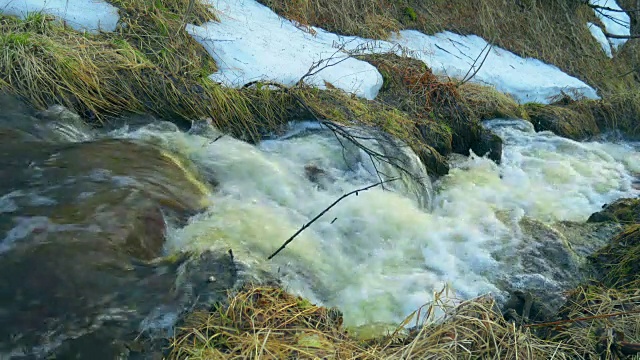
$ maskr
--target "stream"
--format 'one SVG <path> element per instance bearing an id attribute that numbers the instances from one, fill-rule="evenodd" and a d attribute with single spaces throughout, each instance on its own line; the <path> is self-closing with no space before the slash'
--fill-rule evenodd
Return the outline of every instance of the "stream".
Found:
<path id="1" fill-rule="evenodd" d="M 402 170 L 371 158 L 361 148 L 311 122 L 295 123 L 284 136 L 273 137 L 254 145 L 223 135 L 204 123 L 186 130 L 170 123 L 149 119 L 126 119 L 123 126 L 100 130 L 85 128 L 78 116 L 60 108 L 38 113 L 1 100 L 5 110 L 0 116 L 1 147 L 0 252 L 0 359 L 42 356 L 55 350 L 60 354 L 94 354 L 98 342 L 106 359 L 123 352 L 129 343 L 105 340 L 135 336 L 168 337 L 181 314 L 197 305 L 206 308 L 226 297 L 226 291 L 244 280 L 280 279 L 285 289 L 323 305 L 340 308 L 347 328 L 373 324 L 397 324 L 446 285 L 453 296 L 463 300 L 489 292 L 501 300 L 514 288 L 559 293 L 579 281 L 584 256 L 603 244 L 581 243 L 569 229 L 580 228 L 590 215 L 616 199 L 639 196 L 640 146 L 611 137 L 580 143 L 545 132 L 536 133 L 528 121 L 495 119 L 484 124 L 505 141 L 500 165 L 480 156 L 451 156 L 451 172 L 433 182 L 416 156 L 406 145 L 370 129 L 349 129 L 365 146 L 402 163 Z M 396 177 L 400 179 L 345 198 L 296 237 L 290 245 L 270 261 L 266 260 L 284 241 L 345 193 Z"/>
<path id="2" fill-rule="evenodd" d="M 380 181 L 370 157 L 344 139 L 340 141 L 329 131 L 312 126 L 296 126 L 289 135 L 253 146 L 229 137 L 219 138 L 215 131 L 203 136 L 176 131 L 168 132 L 140 129 L 119 136 L 155 142 L 193 160 L 202 172 L 215 174 L 221 185 L 211 199 L 212 207 L 190 219 L 186 226 L 170 229 L 166 250 L 170 252 L 187 249 L 232 248 L 249 267 L 264 268 L 278 274 L 288 290 L 328 306 L 338 306 L 344 313 L 346 325 L 356 326 L 372 323 L 397 323 L 414 310 L 433 298 L 433 293 L 448 284 L 460 298 L 468 298 L 491 292 L 498 296 L 504 295 L 498 284 L 505 282 L 523 288 L 553 289 L 558 279 L 544 277 L 545 271 L 533 272 L 523 264 L 531 234 L 524 234 L 519 222 L 526 217 L 546 223 L 561 221 L 584 221 L 605 204 L 619 198 L 639 196 L 640 191 L 634 187 L 635 175 L 640 174 L 640 153 L 634 144 L 598 142 L 576 142 L 548 133 L 535 133 L 531 124 L 523 120 L 493 120 L 485 124 L 505 140 L 501 166 L 478 156 L 455 158 L 452 172 L 435 183 L 416 184 L 406 177 L 394 188 L 378 187 L 345 199 L 315 222 L 269 263 L 263 261 L 297 230 L 343 194 Z M 377 168 L 389 177 L 402 176 L 402 172 L 387 167 L 376 161 Z M 416 155 L 407 154 L 405 164 L 417 171 L 421 169 Z M 386 142 L 382 140 L 368 145 L 380 150 Z M 310 182 L 309 168 L 321 171 Z M 415 177 L 427 176 L 419 171 Z"/>

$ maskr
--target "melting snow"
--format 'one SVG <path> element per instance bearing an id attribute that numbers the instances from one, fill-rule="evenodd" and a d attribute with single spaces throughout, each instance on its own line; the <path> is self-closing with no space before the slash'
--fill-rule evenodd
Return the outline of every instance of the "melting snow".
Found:
<path id="1" fill-rule="evenodd" d="M 413 30 L 402 31 L 389 41 L 372 40 L 349 36 L 341 36 L 313 27 L 314 35 L 295 26 L 293 22 L 283 19 L 266 7 L 252 0 L 209 0 L 219 13 L 220 22 L 209 22 L 200 26 L 188 25 L 187 31 L 206 48 L 219 65 L 219 71 L 210 76 L 214 80 L 230 86 L 241 86 L 251 81 L 262 80 L 276 81 L 288 85 L 293 85 L 305 74 L 315 62 L 334 56 L 329 67 L 304 80 L 310 85 L 325 88 L 325 81 L 343 90 L 368 99 L 374 99 L 382 84 L 382 77 L 375 68 L 366 62 L 347 57 L 346 52 L 372 53 L 393 52 L 410 56 L 423 61 L 433 69 L 434 73 L 462 79 L 479 57 L 478 65 L 489 49 L 486 41 L 477 36 L 464 36 L 445 31 L 432 37 Z M 531 58 L 523 58 L 494 46 L 472 81 L 494 86 L 499 90 L 510 94 L 520 102 L 533 102 L 548 103 L 552 97 L 564 91 L 570 95 L 575 92 L 590 98 L 598 98 L 595 90 L 579 80 L 564 73 L 556 67 Z"/>
<path id="2" fill-rule="evenodd" d="M 85 30 L 94 33 L 100 31 L 113 32 L 116 28 L 117 23 L 119 19 L 118 9 L 105 1 L 99 0 L 0 0 L 0 13 L 16 16 L 24 18 L 30 13 L 41 12 L 55 16 L 62 19 L 71 27 L 76 30 L 81 31 Z"/>
<path id="3" fill-rule="evenodd" d="M 556 67 L 545 63 L 537 59 L 520 57 L 511 52 L 495 46 L 490 48 L 488 43 L 480 37 L 473 35 L 464 36 L 449 32 L 444 32 L 431 36 L 412 30 L 404 30 L 393 41 L 413 51 L 410 55 L 428 64 L 436 74 L 445 75 L 456 78 L 464 78 L 472 67 L 476 73 L 472 80 L 477 83 L 494 86 L 500 91 L 510 94 L 520 103 L 533 102 L 548 103 L 551 97 L 558 95 L 563 91 L 569 95 L 573 92 L 577 92 L 589 98 L 598 98 L 596 91 L 585 83 L 563 72 Z"/>
<path id="4" fill-rule="evenodd" d="M 218 11 L 220 22 L 209 22 L 200 27 L 189 24 L 186 30 L 203 45 L 217 62 L 219 71 L 211 76 L 212 79 L 230 86 L 241 86 L 249 82 L 259 80 L 271 80 L 287 85 L 293 85 L 306 74 L 314 63 L 335 56 L 329 63 L 330 67 L 307 79 L 306 83 L 321 88 L 325 88 L 325 81 L 339 88 L 368 99 L 374 99 L 383 83 L 382 77 L 375 67 L 365 62 L 350 58 L 332 45 L 341 42 L 340 37 L 326 32 L 318 37 L 299 29 L 291 22 L 280 17 L 268 8 L 253 1 L 209 1 Z"/>
<path id="5" fill-rule="evenodd" d="M 611 46 L 606 36 L 600 27 L 593 23 L 589 22 L 588 21 L 587 25 L 592 35 L 598 42 L 601 46 L 606 55 L 610 58 L 614 57 L 613 56 Z"/>
<path id="6" fill-rule="evenodd" d="M 592 5 L 598 6 L 610 9 L 610 10 L 600 8 L 598 9 L 594 9 L 596 16 L 601 20 L 605 27 L 606 31 L 610 34 L 628 36 L 630 35 L 630 18 L 620 7 L 615 0 L 591 0 L 588 2 Z M 616 49 L 625 43 L 628 39 L 619 39 L 609 38 L 609 41 L 615 49 Z"/>

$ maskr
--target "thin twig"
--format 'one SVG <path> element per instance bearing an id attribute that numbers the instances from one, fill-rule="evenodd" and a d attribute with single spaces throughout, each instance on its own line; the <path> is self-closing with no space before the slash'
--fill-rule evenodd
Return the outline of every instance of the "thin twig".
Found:
<path id="1" fill-rule="evenodd" d="M 606 318 L 625 315 L 636 314 L 640 313 L 640 310 L 633 310 L 635 311 L 618 312 L 616 313 L 602 314 L 591 316 L 573 319 L 569 319 L 550 322 L 545 323 L 531 324 L 524 325 L 525 328 L 532 327 L 543 327 L 559 325 L 565 324 L 596 319 Z"/>
<path id="2" fill-rule="evenodd" d="M 359 192 L 365 191 L 383 184 L 386 183 L 398 180 L 398 178 L 388 179 L 390 180 L 381 181 L 363 188 L 360 188 L 350 192 L 343 195 L 326 208 L 310 221 L 302 226 L 301 228 L 288 239 L 272 254 L 268 258 L 269 261 L 280 252 L 285 249 L 287 245 L 293 241 L 298 235 L 312 224 L 327 212 L 341 201 L 349 196 L 355 194 L 357 197 Z"/>

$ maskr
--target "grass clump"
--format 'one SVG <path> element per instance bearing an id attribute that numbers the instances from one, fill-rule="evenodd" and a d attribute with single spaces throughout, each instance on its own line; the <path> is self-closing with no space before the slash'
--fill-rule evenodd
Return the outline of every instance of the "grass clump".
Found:
<path id="1" fill-rule="evenodd" d="M 459 86 L 458 90 L 461 100 L 473 115 L 473 117 L 482 120 L 487 120 L 496 118 L 519 119 L 524 119 L 529 120 L 529 116 L 524 107 L 518 104 L 513 97 L 507 94 L 500 92 L 494 88 L 473 83 L 468 82 Z"/>
<path id="2" fill-rule="evenodd" d="M 628 225 L 626 229 L 611 239 L 610 244 L 589 257 L 594 266 L 600 280 L 606 285 L 610 287 L 623 288 L 636 288 L 640 287 L 640 224 Z"/>
<path id="3" fill-rule="evenodd" d="M 491 159 L 499 161 L 501 148 L 491 134 L 481 126 L 481 121 L 495 117 L 512 118 L 527 117 L 522 108 L 510 97 L 499 92 L 493 88 L 467 83 L 462 83 L 434 75 L 430 69 L 421 61 L 391 54 L 361 56 L 362 58 L 375 66 L 383 76 L 384 84 L 378 96 L 378 101 L 407 113 L 414 120 L 423 140 L 430 144 L 443 155 L 455 152 L 468 155 L 470 150 L 482 156 L 488 152 Z"/>
<path id="4" fill-rule="evenodd" d="M 210 118 L 217 127 L 245 140 L 257 140 L 261 132 L 277 128 L 286 112 L 287 95 L 262 89 L 246 89 L 242 90 L 225 88 L 209 80 L 207 75 L 216 66 L 203 49 L 184 32 L 183 21 L 194 21 L 194 17 L 176 9 L 185 4 L 170 4 L 166 1 L 149 4 L 144 2 L 121 2 L 120 6 L 129 9 L 118 33 L 91 35 L 73 31 L 52 17 L 41 14 L 33 14 L 22 20 L 12 17 L 0 15 L 0 45 L 3 50 L 0 56 L 0 90 L 17 95 L 39 109 L 44 109 L 52 105 L 60 104 L 97 123 L 128 112 L 149 113 L 172 120 L 188 120 Z M 149 26 L 164 26 L 166 36 L 155 35 Z"/>
<path id="5" fill-rule="evenodd" d="M 585 285 L 571 291 L 568 295 L 568 300 L 559 313 L 560 318 L 570 320 L 546 329 L 548 337 L 555 342 L 564 343 L 578 350 L 578 358 L 585 359 L 629 359 L 628 344 L 640 343 L 640 294 L 636 289 L 620 290 L 591 285 Z"/>
<path id="6" fill-rule="evenodd" d="M 556 105 L 546 105 L 534 103 L 524 104 L 524 108 L 533 124 L 536 131 L 551 131 L 556 134 L 565 137 L 576 140 L 583 140 L 600 132 L 599 128 L 593 115 L 579 106 L 576 111 L 571 105 L 566 106 Z"/>
<path id="7" fill-rule="evenodd" d="M 436 293 L 436 300 L 411 316 L 404 322 L 405 326 L 417 325 L 409 329 L 402 326 L 385 337 L 364 341 L 360 341 L 351 336 L 341 325 L 341 315 L 339 311 L 308 304 L 278 288 L 247 286 L 235 295 L 230 295 L 228 305 L 221 306 L 209 313 L 194 313 L 187 319 L 172 342 L 169 359 L 290 359 L 473 359 L 477 358 L 512 359 L 569 359 L 577 355 L 582 344 L 571 345 L 541 339 L 528 330 L 506 321 L 497 309 L 495 301 L 489 297 L 483 297 L 463 302 L 454 307 L 441 293 Z M 435 307 L 443 309 L 445 316 L 435 319 Z"/>
<path id="8" fill-rule="evenodd" d="M 355 354 L 365 351 L 356 341 L 349 339 L 344 331 L 340 329 L 341 316 L 339 312 L 315 306 L 278 288 L 266 287 L 248 287 L 231 298 L 227 306 L 210 313 L 195 313 L 186 319 L 184 330 L 173 342 L 170 359 L 250 359 L 326 358 L 327 356 L 343 358 L 354 358 Z"/>

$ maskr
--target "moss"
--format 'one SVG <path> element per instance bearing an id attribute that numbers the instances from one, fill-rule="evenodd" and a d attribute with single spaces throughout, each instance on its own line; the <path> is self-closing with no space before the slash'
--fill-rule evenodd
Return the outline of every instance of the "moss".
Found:
<path id="1" fill-rule="evenodd" d="M 405 19 L 407 19 L 412 22 L 414 22 L 418 20 L 418 16 L 416 12 L 412 7 L 408 6 L 406 6 L 403 11 L 405 16 Z"/>
<path id="2" fill-rule="evenodd" d="M 600 131 L 592 114 L 582 110 L 576 106 L 543 105 L 541 104 L 524 104 L 526 112 L 534 126 L 536 131 L 551 131 L 560 136 L 576 140 L 583 140 L 591 136 L 598 134 Z"/>
<path id="3" fill-rule="evenodd" d="M 571 104 L 575 109 L 583 113 L 590 114 L 593 116 L 599 128 L 603 130 L 611 130 L 616 129 L 621 131 L 632 139 L 640 140 L 640 123 L 638 120 L 640 117 L 640 93 L 636 92 L 625 92 L 616 94 L 600 100 L 582 100 Z"/>

